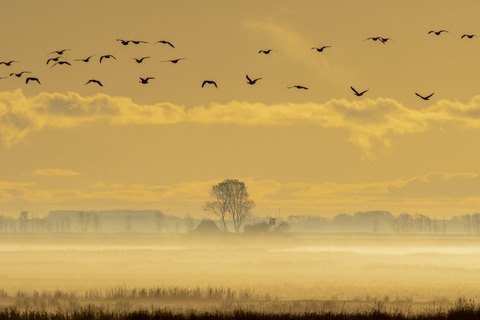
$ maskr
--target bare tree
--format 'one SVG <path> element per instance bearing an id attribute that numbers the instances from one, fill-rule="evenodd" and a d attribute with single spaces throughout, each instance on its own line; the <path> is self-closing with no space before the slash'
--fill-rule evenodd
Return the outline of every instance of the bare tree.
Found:
<path id="1" fill-rule="evenodd" d="M 26 232 L 27 230 L 28 216 L 28 212 L 26 211 L 22 211 L 20 214 L 20 219 L 19 217 L 20 223 L 20 228 L 22 232 Z"/>
<path id="2" fill-rule="evenodd" d="M 227 179 L 222 182 L 213 186 L 210 194 L 214 200 L 206 203 L 205 210 L 211 212 L 220 218 L 224 231 L 227 229 L 225 218 L 227 214 L 231 217 L 235 228 L 235 233 L 239 233 L 241 226 L 247 217 L 250 216 L 251 212 L 255 205 L 254 201 L 250 199 L 245 183 L 235 179 Z"/>
<path id="3" fill-rule="evenodd" d="M 207 202 L 204 208 L 205 211 L 209 211 L 213 214 L 219 217 L 221 221 L 223 231 L 227 231 L 227 228 L 225 218 L 228 208 L 228 203 L 229 197 L 223 184 L 226 180 L 219 184 L 213 186 L 210 192 L 210 196 L 215 200 Z"/>

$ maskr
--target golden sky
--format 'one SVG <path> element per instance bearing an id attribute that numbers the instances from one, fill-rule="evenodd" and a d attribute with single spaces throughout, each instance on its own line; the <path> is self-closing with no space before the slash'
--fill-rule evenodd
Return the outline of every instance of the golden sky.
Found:
<path id="1" fill-rule="evenodd" d="M 476 1 L 320 1 L 153 1 L 92 1 L 19 0 L 3 3 L 1 61 L 19 61 L 0 69 L 0 108 L 0 205 L 2 214 L 17 216 L 22 209 L 40 217 L 54 209 L 158 209 L 177 215 L 205 216 L 202 209 L 212 185 L 228 177 L 245 181 L 256 206 L 254 215 L 318 214 L 324 216 L 368 210 L 383 210 L 445 216 L 476 212 L 480 206 L 480 90 L 477 77 L 480 72 L 480 37 L 460 39 L 463 34 L 480 34 L 480 2 Z M 46 64 L 53 51 L 62 49 L 71 66 Z M 393 39 L 384 44 L 365 39 L 376 35 Z M 115 39 L 142 40 L 150 43 L 123 45 Z M 349 86 L 370 91 L 356 98 Z M 247 85 L 245 74 L 261 79 L 254 85 Z M 415 92 L 425 95 L 435 92 L 429 102 L 418 98 Z M 218 87 L 200 85 L 205 79 L 217 81 Z M 139 77 L 156 77 L 146 85 L 139 84 Z M 113 54 L 117 60 L 109 59 L 99 63 L 99 56 Z M 24 82 L 28 76 L 39 78 L 41 84 Z M 275 49 L 269 56 L 257 53 L 261 49 Z M 105 85 L 85 84 L 89 79 L 98 79 Z M 331 45 L 320 54 L 310 48 Z M 436 36 L 427 32 L 442 29 L 450 31 Z M 305 85 L 309 90 L 286 89 L 294 85 Z M 88 64 L 74 60 L 94 55 Z M 178 58 L 187 58 L 175 64 L 163 61 Z M 9 73 L 31 71 L 17 78 Z M 134 58 L 150 56 L 139 65 Z M 175 48 L 155 41 L 169 40 Z"/>

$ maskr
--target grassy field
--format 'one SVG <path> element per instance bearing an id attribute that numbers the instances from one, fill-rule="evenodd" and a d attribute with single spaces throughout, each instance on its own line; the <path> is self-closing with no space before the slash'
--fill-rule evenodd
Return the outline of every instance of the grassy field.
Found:
<path id="1" fill-rule="evenodd" d="M 360 301 L 320 300 L 282 300 L 275 297 L 259 295 L 247 290 L 236 291 L 228 288 L 190 288 L 177 287 L 137 288 L 116 287 L 105 290 L 95 290 L 87 291 L 82 294 L 59 291 L 25 292 L 21 291 L 11 295 L 0 289 L 0 319 L 57 319 L 181 319 L 480 319 L 480 305 L 473 301 L 462 298 L 452 302 L 447 301 L 424 303 L 417 302 L 364 300 Z"/>
<path id="2" fill-rule="evenodd" d="M 478 238 L 458 236 L 418 236 L 400 237 L 385 235 L 337 235 L 333 234 L 313 235 L 291 235 L 279 237 L 215 237 L 211 238 L 171 235 L 55 235 L 0 235 L 0 319 L 176 319 L 216 318 L 229 319 L 285 319 L 460 319 L 479 318 L 479 306 L 471 300 L 480 298 L 480 245 Z"/>
<path id="3" fill-rule="evenodd" d="M 425 310 L 421 312 L 404 312 L 395 309 L 387 310 L 383 304 L 376 303 L 366 310 L 347 311 L 343 310 L 325 310 L 297 312 L 276 310 L 264 311 L 258 311 L 241 308 L 230 310 L 217 309 L 209 311 L 199 311 L 194 309 L 174 310 L 167 308 L 140 308 L 132 309 L 110 308 L 106 306 L 89 305 L 61 310 L 35 310 L 27 307 L 22 309 L 14 306 L 0 308 L 0 319 L 11 320 L 68 320 L 87 319 L 91 320 L 128 319 L 135 320 L 139 319 L 148 320 L 173 319 L 177 320 L 188 319 L 303 319 L 340 319 L 377 319 L 386 320 L 391 319 L 400 320 L 404 319 L 433 320 L 457 320 L 480 319 L 480 306 L 472 301 L 460 299 L 451 307 L 446 309 L 437 308 Z"/>

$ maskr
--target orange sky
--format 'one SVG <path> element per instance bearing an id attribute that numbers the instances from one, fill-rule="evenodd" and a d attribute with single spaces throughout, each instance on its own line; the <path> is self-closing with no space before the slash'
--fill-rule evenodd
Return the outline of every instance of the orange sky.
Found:
<path id="1" fill-rule="evenodd" d="M 461 34 L 480 33 L 478 1 L 436 2 L 334 1 L 246 1 L 242 3 L 223 1 L 52 1 L 33 2 L 22 0 L 3 4 L 2 35 L 3 48 L 0 61 L 18 60 L 10 66 L 0 65 L 0 101 L 0 206 L 3 214 L 17 216 L 22 209 L 39 216 L 58 209 L 160 209 L 171 214 L 201 216 L 211 185 L 229 177 L 244 180 L 257 206 L 253 214 L 266 215 L 316 214 L 327 216 L 364 210 L 385 210 L 443 216 L 476 212 L 480 206 L 480 148 L 480 96 L 476 76 L 480 71 L 480 38 L 461 39 Z M 63 55 L 72 66 L 46 64 L 47 59 L 57 55 L 48 52 L 69 48 Z M 145 44 L 122 46 L 118 38 L 149 41 Z M 374 36 L 390 37 L 394 40 L 385 44 L 364 39 Z M 355 97 L 349 86 L 369 90 L 363 97 Z M 246 81 L 245 75 L 264 78 L 251 87 Z M 419 99 L 414 93 L 435 93 L 429 102 Z M 216 80 L 218 88 L 200 86 L 204 79 Z M 100 55 L 113 54 L 117 59 L 98 62 Z M 156 77 L 146 86 L 139 83 L 139 77 Z M 27 76 L 38 77 L 42 84 L 24 82 Z M 428 30 L 450 30 L 439 36 L 428 34 Z M 105 87 L 85 83 L 90 79 L 99 79 Z M 88 64 L 73 60 L 95 55 Z M 310 48 L 331 45 L 321 54 Z M 286 89 L 293 85 L 305 85 L 309 90 Z M 276 49 L 269 55 L 258 54 L 259 49 Z M 162 61 L 177 58 L 187 58 L 175 64 Z M 176 48 L 154 42 L 170 40 Z M 149 56 L 141 65 L 132 59 Z M 31 71 L 18 78 L 9 73 Z"/>

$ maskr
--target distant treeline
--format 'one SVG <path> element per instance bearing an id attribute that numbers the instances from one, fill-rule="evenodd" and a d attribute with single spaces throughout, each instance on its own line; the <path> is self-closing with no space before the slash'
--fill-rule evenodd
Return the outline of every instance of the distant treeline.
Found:
<path id="1" fill-rule="evenodd" d="M 289 216 L 287 220 L 291 231 L 308 232 L 371 233 L 415 234 L 480 234 L 480 213 L 468 214 L 446 218 L 434 218 L 421 214 L 413 214 L 403 213 L 399 215 L 394 215 L 387 211 L 369 211 L 365 212 L 359 212 L 352 214 L 339 214 L 332 218 L 327 218 L 315 216 Z"/>
<path id="2" fill-rule="evenodd" d="M 55 233 L 184 233 L 192 230 L 195 226 L 195 220 L 189 217 L 183 218 L 166 215 L 158 210 L 130 210 L 96 211 L 51 211 L 45 218 L 38 218 L 29 214 L 28 212 L 21 212 L 18 218 L 0 216 L 0 233 L 33 233 L 37 232 L 42 233 L 50 232 Z"/>
<path id="3" fill-rule="evenodd" d="M 376 233 L 399 234 L 463 234 L 476 235 L 480 234 L 480 213 L 467 214 L 446 218 L 434 218 L 421 214 L 413 214 L 403 213 L 399 215 L 394 215 L 387 211 L 369 211 L 350 214 L 341 213 L 331 218 L 309 215 L 295 215 L 284 218 L 263 218 L 253 216 L 247 220 L 243 229 L 243 233 L 298 232 L 343 233 Z M 32 217 L 28 212 L 22 212 L 18 218 L 0 216 L 0 233 L 30 233 L 35 232 L 76 233 L 193 233 L 202 220 L 193 218 L 189 216 L 182 218 L 165 214 L 158 210 L 136 211 L 118 211 L 53 211 L 43 218 Z"/>

